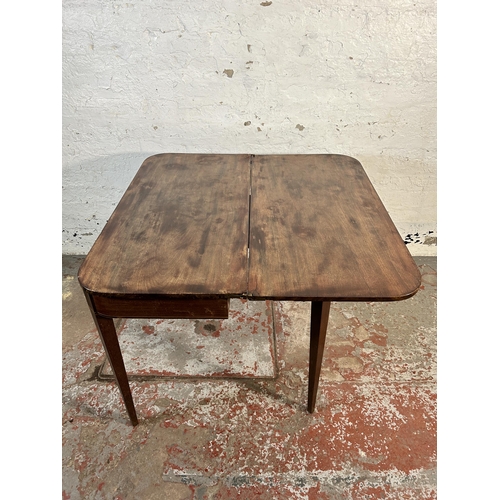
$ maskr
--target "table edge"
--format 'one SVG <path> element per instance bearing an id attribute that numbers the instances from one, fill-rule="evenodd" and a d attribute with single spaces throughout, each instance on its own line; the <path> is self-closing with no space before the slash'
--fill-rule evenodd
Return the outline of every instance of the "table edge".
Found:
<path id="1" fill-rule="evenodd" d="M 80 285 L 85 292 L 90 294 L 104 297 L 124 299 L 133 301 L 140 300 L 150 300 L 156 298 L 160 299 L 185 300 L 224 299 L 242 299 L 254 301 L 263 301 L 267 300 L 278 301 L 299 301 L 304 302 L 311 301 L 340 302 L 392 302 L 406 300 L 412 297 L 419 291 L 421 284 L 421 279 L 416 288 L 404 294 L 393 296 L 345 296 L 288 295 L 285 294 L 280 296 L 274 295 L 256 295 L 251 292 L 228 293 L 226 294 L 172 294 L 150 293 L 123 293 L 101 292 L 87 288 L 78 280 Z"/>

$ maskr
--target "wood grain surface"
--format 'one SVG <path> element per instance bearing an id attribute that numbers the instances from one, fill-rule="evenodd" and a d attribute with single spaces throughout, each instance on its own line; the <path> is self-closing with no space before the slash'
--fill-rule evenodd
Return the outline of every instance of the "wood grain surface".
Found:
<path id="1" fill-rule="evenodd" d="M 93 307 L 101 316 L 115 318 L 146 318 L 179 319 L 228 319 L 230 299 L 224 298 L 219 299 L 209 298 L 171 298 L 165 295 L 148 294 L 138 295 L 104 295 L 96 293 L 90 293 Z"/>
<path id="2" fill-rule="evenodd" d="M 183 298 L 212 298 L 247 297 L 255 299 L 335 301 L 350 300 L 399 300 L 413 295 L 420 285 L 420 273 L 376 192 L 359 162 L 351 157 L 336 155 L 236 155 L 162 154 L 148 158 L 143 164 L 89 253 L 79 272 L 80 283 L 88 291 L 103 294 L 122 295 L 139 302 L 147 295 L 152 294 Z"/>
<path id="3" fill-rule="evenodd" d="M 420 273 L 393 223 L 360 163 L 351 157 L 336 155 L 268 155 L 253 157 L 252 178 L 249 279 L 249 295 L 254 298 L 290 300 L 366 300 L 371 301 L 404 299 L 416 293 L 420 284 Z"/>
<path id="4" fill-rule="evenodd" d="M 159 154 L 145 160 L 80 268 L 79 280 L 83 288 L 100 293 L 119 294 L 166 294 L 170 296 L 189 297 L 198 296 L 225 297 L 245 295 L 247 288 L 247 257 L 250 171 L 248 155 Z"/>

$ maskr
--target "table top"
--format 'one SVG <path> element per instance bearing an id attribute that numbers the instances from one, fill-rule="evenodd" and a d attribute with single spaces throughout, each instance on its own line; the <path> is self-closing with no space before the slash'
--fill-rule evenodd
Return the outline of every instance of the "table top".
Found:
<path id="1" fill-rule="evenodd" d="M 82 286 L 90 292 L 113 295 L 165 295 L 173 297 L 227 298 L 238 297 L 281 300 L 398 300 L 412 296 L 420 287 L 420 273 L 360 163 L 351 157 L 339 155 L 265 155 L 159 154 L 145 160 L 80 268 L 79 279 Z"/>

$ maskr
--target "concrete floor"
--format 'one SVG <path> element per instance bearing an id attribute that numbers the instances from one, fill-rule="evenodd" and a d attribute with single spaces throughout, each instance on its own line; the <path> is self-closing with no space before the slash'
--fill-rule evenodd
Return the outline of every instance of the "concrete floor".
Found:
<path id="1" fill-rule="evenodd" d="M 435 257 L 414 258 L 422 273 L 422 289 L 408 301 L 387 303 L 332 303 L 316 412 L 311 415 L 306 412 L 308 361 L 309 303 L 234 303 L 232 316 L 223 322 L 116 321 L 140 423 L 135 429 L 131 426 L 114 382 L 109 377 L 109 370 L 100 341 L 75 275 L 83 257 L 63 256 L 63 464 L 63 499 L 167 500 L 208 499 L 436 499 L 436 328 L 437 266 Z"/>

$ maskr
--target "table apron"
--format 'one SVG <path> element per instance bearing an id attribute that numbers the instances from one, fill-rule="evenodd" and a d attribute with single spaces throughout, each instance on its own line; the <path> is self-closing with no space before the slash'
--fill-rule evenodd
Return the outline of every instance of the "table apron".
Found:
<path id="1" fill-rule="evenodd" d="M 111 296 L 89 293 L 89 297 L 96 313 L 101 316 L 113 318 L 144 318 L 167 319 L 227 319 L 229 312 L 229 299 L 185 298 L 173 298 L 157 296 L 150 297 L 146 296 L 132 298 L 124 296 Z"/>

